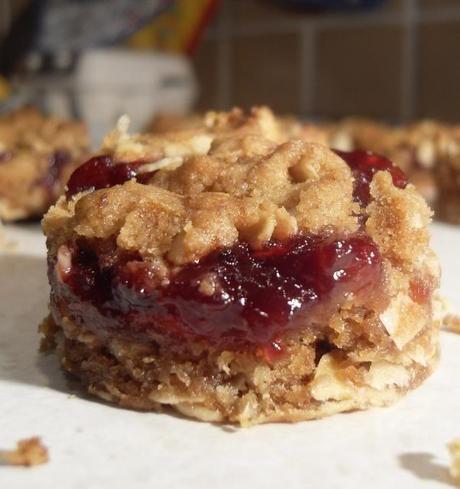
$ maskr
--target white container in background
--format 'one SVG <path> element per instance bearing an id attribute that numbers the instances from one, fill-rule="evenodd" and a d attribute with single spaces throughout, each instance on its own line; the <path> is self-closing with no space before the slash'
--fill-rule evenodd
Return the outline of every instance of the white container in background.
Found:
<path id="1" fill-rule="evenodd" d="M 103 136 L 114 127 L 117 120 L 123 114 L 129 115 L 131 122 L 130 130 L 134 132 L 142 130 L 157 112 L 186 113 L 191 109 L 197 93 L 197 85 L 190 61 L 183 56 L 126 50 L 108 49 L 96 49 L 82 53 L 76 68 L 74 84 L 74 93 L 78 111 L 89 126 L 93 142 L 97 148 Z"/>

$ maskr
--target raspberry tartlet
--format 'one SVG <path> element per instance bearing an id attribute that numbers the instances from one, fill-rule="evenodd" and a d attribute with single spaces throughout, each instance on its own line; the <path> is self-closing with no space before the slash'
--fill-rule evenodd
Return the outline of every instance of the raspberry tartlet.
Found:
<path id="1" fill-rule="evenodd" d="M 0 219 L 6 221 L 40 218 L 62 193 L 66 182 L 73 170 L 86 159 L 89 152 L 89 140 L 85 126 L 79 122 L 44 116 L 34 107 L 26 107 L 0 117 Z"/>
<path id="2" fill-rule="evenodd" d="M 427 378 L 437 362 L 439 321 L 434 316 L 434 300 L 439 278 L 438 261 L 429 246 L 428 224 L 432 212 L 401 171 L 384 158 L 365 152 L 333 152 L 324 146 L 297 139 L 278 144 L 251 126 L 251 130 L 221 130 L 199 154 L 186 152 L 197 143 L 190 140 L 191 133 L 133 136 L 115 132 L 106 139 L 104 154 L 91 159 L 70 176 L 67 192 L 47 214 L 42 222 L 47 239 L 49 280 L 51 285 L 50 316 L 41 326 L 45 347 L 55 347 L 64 369 L 80 378 L 90 393 L 125 407 L 152 411 L 168 406 L 185 415 L 205 421 L 246 425 L 277 421 L 296 421 L 392 403 Z"/>

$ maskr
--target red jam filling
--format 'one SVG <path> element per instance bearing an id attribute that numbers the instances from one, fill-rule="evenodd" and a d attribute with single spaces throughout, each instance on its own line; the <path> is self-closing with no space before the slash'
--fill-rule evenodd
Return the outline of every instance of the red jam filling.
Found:
<path id="1" fill-rule="evenodd" d="M 349 152 L 335 150 L 335 152 L 347 163 L 352 171 L 355 180 L 354 187 L 354 199 L 362 205 L 367 206 L 371 200 L 370 191 L 370 184 L 374 175 L 379 171 L 387 171 L 391 174 L 394 185 L 399 188 L 405 188 L 407 184 L 407 178 L 403 171 L 386 158 L 364 150 L 357 150 Z"/>
<path id="2" fill-rule="evenodd" d="M 72 174 L 68 182 L 66 196 L 68 198 L 80 192 L 87 190 L 96 190 L 122 184 L 127 181 L 138 176 L 138 168 L 146 162 L 138 161 L 127 163 L 114 163 L 110 156 L 101 155 L 92 158 L 76 169 Z"/>
<path id="3" fill-rule="evenodd" d="M 69 314 L 76 321 L 98 329 L 109 330 L 132 337 L 147 337 L 158 334 L 177 340 L 204 340 L 221 349 L 265 348 L 269 356 L 281 351 L 283 342 L 280 338 L 288 331 L 316 328 L 319 334 L 332 313 L 353 293 L 356 302 L 366 301 L 382 284 L 382 260 L 376 245 L 368 236 L 356 234 L 344 239 L 336 239 L 330 236 L 299 235 L 286 242 L 271 242 L 264 248 L 254 251 L 245 243 L 239 243 L 229 248 L 214 251 L 197 262 L 189 264 L 171 277 L 168 285 L 162 285 L 152 266 L 135 254 L 115 255 L 101 259 L 95 243 L 79 243 L 72 248 L 70 265 L 60 278 L 52 262 L 49 276 L 53 284 L 53 303 L 56 311 L 64 304 L 63 314 Z"/>

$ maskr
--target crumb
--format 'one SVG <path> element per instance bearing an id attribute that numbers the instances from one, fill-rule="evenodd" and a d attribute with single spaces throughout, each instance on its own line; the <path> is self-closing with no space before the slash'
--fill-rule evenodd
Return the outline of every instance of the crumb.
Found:
<path id="1" fill-rule="evenodd" d="M 451 456 L 451 463 L 449 471 L 451 476 L 457 484 L 460 484 L 460 438 L 457 438 L 448 444 L 449 452 Z"/>
<path id="2" fill-rule="evenodd" d="M 0 461 L 3 461 L 10 465 L 32 466 L 47 463 L 49 459 L 48 450 L 42 443 L 39 437 L 34 437 L 18 441 L 15 449 L 11 450 L 0 450 Z"/>
<path id="3" fill-rule="evenodd" d="M 442 324 L 442 328 L 445 330 L 459 334 L 460 332 L 460 316 L 453 314 L 449 314 L 444 317 Z"/>

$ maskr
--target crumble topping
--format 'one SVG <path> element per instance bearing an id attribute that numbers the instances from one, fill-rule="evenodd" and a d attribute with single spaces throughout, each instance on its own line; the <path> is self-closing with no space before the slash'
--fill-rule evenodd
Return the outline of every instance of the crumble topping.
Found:
<path id="1" fill-rule="evenodd" d="M 460 222 L 460 200 L 458 194 L 460 159 L 460 131 L 457 125 L 451 125 L 432 120 L 423 120 L 400 126 L 394 126 L 368 119 L 356 117 L 350 117 L 334 123 L 322 124 L 304 123 L 293 117 L 275 117 L 267 107 L 254 108 L 247 116 L 238 108 L 229 113 L 212 113 L 202 116 L 196 114 L 191 116 L 160 116 L 151 129 L 153 133 L 160 134 L 185 131 L 206 131 L 214 136 L 212 145 L 216 145 L 225 133 L 232 132 L 234 136 L 251 133 L 257 133 L 278 143 L 295 138 L 321 143 L 338 150 L 349 151 L 358 149 L 369 150 L 387 157 L 404 171 L 425 199 L 435 207 L 436 217 L 455 223 Z M 241 145 L 228 139 L 224 147 L 229 150 L 231 146 L 241 151 Z"/>
<path id="2" fill-rule="evenodd" d="M 378 172 L 371 183 L 371 194 L 374 200 L 368 207 L 369 218 L 366 224 L 366 229 L 380 247 L 383 253 L 387 255 L 395 265 L 413 267 L 418 265 L 419 258 L 425 256 L 430 237 L 427 226 L 431 220 L 432 212 L 413 186 L 410 185 L 403 190 L 395 187 L 389 174 L 384 172 Z"/>
<path id="3" fill-rule="evenodd" d="M 264 139 L 276 144 L 295 138 L 322 143 L 327 143 L 324 131 L 311 125 L 302 124 L 292 118 L 278 118 L 267 106 L 253 107 L 247 114 L 242 109 L 236 108 L 228 112 L 219 112 L 211 111 L 200 117 L 194 117 L 190 121 L 189 117 L 166 119 L 166 127 L 152 134 L 148 133 L 131 136 L 126 135 L 130 120 L 123 116 L 115 130 L 107 135 L 103 142 L 101 151 L 113 156 L 116 161 L 127 161 L 142 160 L 153 161 L 160 158 L 171 156 L 204 155 L 208 153 L 210 148 L 214 146 L 214 153 L 264 154 L 267 143 Z"/>
<path id="4" fill-rule="evenodd" d="M 105 238 L 116 234 L 118 246 L 127 249 L 136 249 L 146 256 L 158 256 L 168 252 L 168 257 L 174 264 L 181 264 L 198 258 L 218 247 L 230 246 L 240 239 L 249 241 L 255 248 L 272 238 L 285 239 L 300 231 L 316 233 L 327 226 L 333 226 L 339 231 L 353 232 L 357 229 L 356 206 L 352 199 L 353 184 L 350 170 L 344 161 L 325 147 L 298 140 L 286 143 L 265 155 L 252 158 L 241 157 L 235 162 L 233 157 L 207 155 L 189 157 L 175 170 L 163 169 L 156 172 L 148 185 L 142 185 L 132 180 L 122 185 L 77 196 L 77 201 L 66 202 L 63 198 L 44 220 L 44 231 L 52 234 L 57 217 L 71 235 L 74 229 L 77 234 L 89 238 Z M 61 243 L 70 236 L 59 229 Z M 67 213 L 67 218 L 64 222 L 61 217 Z"/>

